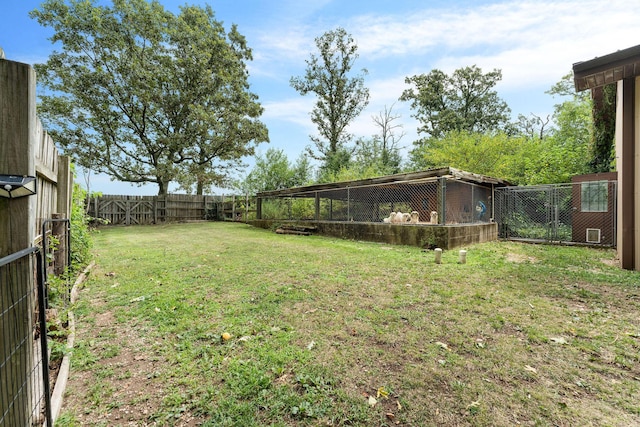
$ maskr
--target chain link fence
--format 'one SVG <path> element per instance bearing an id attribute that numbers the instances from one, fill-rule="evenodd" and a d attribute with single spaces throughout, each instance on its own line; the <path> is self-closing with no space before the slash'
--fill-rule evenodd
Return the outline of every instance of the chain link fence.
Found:
<path id="1" fill-rule="evenodd" d="M 507 239 L 516 239 L 588 244 L 608 246 L 616 246 L 616 181 L 585 181 L 565 184 L 519 187 L 505 187 L 496 190 L 496 221 L 499 225 L 499 237 Z"/>
<path id="2" fill-rule="evenodd" d="M 260 218 L 270 220 L 344 221 L 365 222 L 406 222 L 447 225 L 454 224 L 467 224 L 491 221 L 493 205 L 492 188 L 469 182 L 443 177 L 423 180 L 311 190 L 302 189 L 296 193 L 290 193 L 285 196 L 262 197 Z M 399 219 L 395 219 L 398 212 L 402 215 Z"/>

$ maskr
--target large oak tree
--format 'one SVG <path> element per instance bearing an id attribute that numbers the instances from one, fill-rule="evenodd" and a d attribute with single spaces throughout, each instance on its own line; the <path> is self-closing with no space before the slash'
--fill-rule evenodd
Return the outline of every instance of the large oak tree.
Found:
<path id="1" fill-rule="evenodd" d="M 231 168 L 239 167 L 243 156 L 252 155 L 257 144 L 268 141 L 267 128 L 259 119 L 263 110 L 256 95 L 250 91 L 245 62 L 252 59 L 251 50 L 235 25 L 227 32 L 210 7 L 183 6 L 177 16 L 164 9 L 158 1 L 134 0 L 113 0 L 112 7 L 100 6 L 93 0 L 48 0 L 30 14 L 42 25 L 53 28 L 52 42 L 62 49 L 53 53 L 45 64 L 36 65 L 39 83 L 45 91 L 40 97 L 39 115 L 58 143 L 83 167 L 107 174 L 116 180 L 140 184 L 156 183 L 160 194 L 167 194 L 169 183 L 176 182 L 186 189 L 196 188 L 199 195 L 208 186 L 222 184 Z"/>

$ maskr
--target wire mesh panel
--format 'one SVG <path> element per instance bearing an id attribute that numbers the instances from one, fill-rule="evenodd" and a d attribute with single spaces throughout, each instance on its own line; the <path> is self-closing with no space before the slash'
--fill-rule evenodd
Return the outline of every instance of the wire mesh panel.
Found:
<path id="1" fill-rule="evenodd" d="M 496 211 L 496 220 L 499 225 L 499 237 L 509 239 L 525 239 L 564 242 L 586 243 L 611 246 L 615 246 L 616 224 L 615 181 L 588 181 L 568 184 L 522 187 L 506 187 L 496 191 L 497 204 Z"/>
<path id="2" fill-rule="evenodd" d="M 410 222 L 428 224 L 465 224 L 490 221 L 493 207 L 492 188 L 458 180 L 441 177 L 417 181 L 409 181 L 335 188 L 289 194 L 285 197 L 271 197 L 262 199 L 262 219 L 341 221 L 368 222 L 400 222 L 392 218 L 399 213 L 404 216 L 402 222 Z"/>
<path id="3" fill-rule="evenodd" d="M 444 222 L 447 224 L 465 224 L 483 222 L 489 222 L 492 216 L 493 197 L 491 189 L 479 185 L 460 181 L 448 180 L 444 183 L 445 187 L 445 203 Z"/>
<path id="4" fill-rule="evenodd" d="M 46 420 L 51 426 L 51 418 L 46 337 L 46 325 L 44 311 L 42 260 L 42 253 L 34 247 L 0 259 L 0 427 L 31 426 L 40 425 Z"/>

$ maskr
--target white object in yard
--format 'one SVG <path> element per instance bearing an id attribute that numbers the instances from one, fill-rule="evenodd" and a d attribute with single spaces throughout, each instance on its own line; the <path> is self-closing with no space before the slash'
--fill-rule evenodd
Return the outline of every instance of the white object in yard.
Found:
<path id="1" fill-rule="evenodd" d="M 434 252 L 435 254 L 435 263 L 437 264 L 441 264 L 442 260 L 442 249 L 440 248 L 435 248 Z"/>
<path id="2" fill-rule="evenodd" d="M 466 263 L 466 259 L 467 251 L 465 250 L 460 250 L 459 253 L 459 262 L 460 264 L 464 264 Z"/>
<path id="3" fill-rule="evenodd" d="M 431 214 L 430 223 L 433 224 L 437 224 L 438 222 L 438 215 L 436 211 L 432 211 Z"/>

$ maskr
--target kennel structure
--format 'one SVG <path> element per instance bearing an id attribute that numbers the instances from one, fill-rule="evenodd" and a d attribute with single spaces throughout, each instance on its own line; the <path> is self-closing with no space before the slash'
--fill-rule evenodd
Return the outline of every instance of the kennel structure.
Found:
<path id="1" fill-rule="evenodd" d="M 571 183 L 518 186 L 499 188 L 496 192 L 494 221 L 499 225 L 499 237 L 504 239 L 534 242 L 549 242 L 563 244 L 572 244 L 615 247 L 617 243 L 616 217 L 617 203 L 616 199 L 617 173 L 610 172 L 574 176 Z"/>
<path id="2" fill-rule="evenodd" d="M 505 181 L 448 167 L 360 180 L 320 184 L 257 193 L 256 226 L 269 227 L 275 222 L 293 222 L 310 224 L 318 228 L 320 233 L 369 240 L 426 246 L 438 245 L 445 248 L 465 243 L 472 243 L 497 238 L 497 228 L 492 221 L 496 189 L 510 184 Z M 473 234 L 476 238 L 464 238 L 455 243 L 447 236 L 460 233 L 466 235 Z M 392 213 L 406 213 L 406 221 L 396 222 L 392 220 Z M 452 227 L 473 227 L 466 230 L 451 230 Z M 412 212 L 414 220 L 410 220 Z"/>

